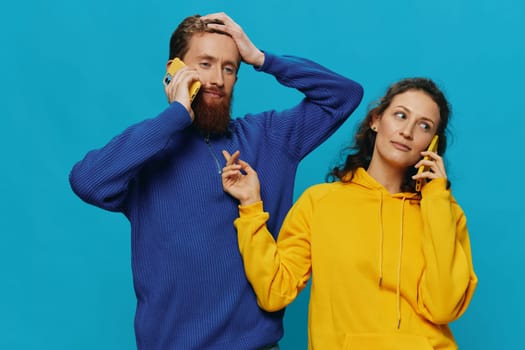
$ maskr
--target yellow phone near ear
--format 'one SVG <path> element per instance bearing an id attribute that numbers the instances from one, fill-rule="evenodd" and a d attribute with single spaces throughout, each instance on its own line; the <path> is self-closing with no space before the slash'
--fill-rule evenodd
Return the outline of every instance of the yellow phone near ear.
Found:
<path id="1" fill-rule="evenodd" d="M 168 67 L 166 75 L 164 76 L 163 83 L 166 86 L 170 83 L 173 76 L 178 70 L 185 66 L 184 62 L 177 57 L 172 60 L 172 61 L 169 67 Z M 194 98 L 197 94 L 201 86 L 201 82 L 199 81 L 194 81 L 191 85 L 189 89 L 190 99 L 192 102 Z"/>
<path id="2" fill-rule="evenodd" d="M 427 151 L 432 152 L 436 152 L 438 147 L 438 139 L 439 139 L 438 135 L 434 135 L 427 150 Z M 420 191 L 425 181 L 424 179 L 417 179 L 415 189 L 418 193 Z M 428 170 L 428 167 L 422 166 L 421 165 L 418 169 L 417 174 L 421 174 L 423 172 Z M 430 157 L 426 156 L 425 155 L 424 160 L 428 160 L 429 158 Z"/>

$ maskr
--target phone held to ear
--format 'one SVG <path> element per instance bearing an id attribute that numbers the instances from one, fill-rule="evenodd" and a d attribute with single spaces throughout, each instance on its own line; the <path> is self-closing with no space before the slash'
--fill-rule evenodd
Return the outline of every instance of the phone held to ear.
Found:
<path id="1" fill-rule="evenodd" d="M 438 135 L 434 135 L 427 150 L 427 151 L 432 152 L 436 152 L 438 147 Z M 420 192 L 423 185 L 425 181 L 425 179 L 417 179 L 416 182 L 415 191 Z M 422 166 L 421 165 L 418 169 L 417 174 L 420 174 L 425 171 L 428 171 L 428 167 Z M 429 158 L 430 157 L 426 156 L 425 155 L 424 160 L 428 160 Z"/>
<path id="2" fill-rule="evenodd" d="M 169 67 L 168 67 L 166 75 L 164 76 L 163 83 L 166 86 L 170 83 L 173 76 L 177 71 L 185 66 L 184 62 L 177 57 L 172 60 L 172 61 Z M 189 89 L 190 99 L 192 102 L 194 98 L 197 94 L 201 86 L 201 85 L 200 81 L 194 81 L 191 85 Z"/>

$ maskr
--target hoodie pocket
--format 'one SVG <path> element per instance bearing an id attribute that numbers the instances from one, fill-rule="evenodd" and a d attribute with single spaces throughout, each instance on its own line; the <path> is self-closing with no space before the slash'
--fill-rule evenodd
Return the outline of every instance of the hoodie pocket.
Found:
<path id="1" fill-rule="evenodd" d="M 370 333 L 368 334 L 346 334 L 344 343 L 343 350 L 368 350 L 372 349 L 377 350 L 433 350 L 432 346 L 426 337 L 417 335 L 399 334 L 376 334 Z"/>

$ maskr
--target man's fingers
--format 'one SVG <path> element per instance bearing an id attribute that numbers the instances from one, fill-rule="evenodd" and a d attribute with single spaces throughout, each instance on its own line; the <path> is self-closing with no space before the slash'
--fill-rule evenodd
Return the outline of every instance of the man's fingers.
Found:
<path id="1" fill-rule="evenodd" d="M 219 13 L 215 13 L 206 15 L 201 17 L 202 21 L 206 22 L 206 25 L 210 28 L 229 35 L 233 36 L 238 30 L 237 28 L 238 26 L 226 13 L 223 12 Z M 222 24 L 213 22 L 217 20 L 222 21 Z"/>
<path id="2" fill-rule="evenodd" d="M 223 12 L 218 12 L 220 13 L 214 13 L 205 15 L 201 17 L 201 20 L 206 21 L 213 20 L 217 19 L 222 21 L 223 23 L 232 22 L 232 20 L 227 14 Z"/>
<path id="3" fill-rule="evenodd" d="M 249 173 L 248 172 L 254 171 L 248 163 L 240 159 L 238 160 L 239 166 L 240 164 L 242 168 L 245 172 Z"/>
<path id="4" fill-rule="evenodd" d="M 227 163 L 225 164 L 229 165 L 228 163 L 231 158 L 231 156 L 228 151 L 224 150 L 222 150 L 223 157 L 224 157 Z"/>
<path id="5" fill-rule="evenodd" d="M 224 167 L 222 170 L 221 174 L 223 181 L 232 181 L 234 182 L 242 175 L 240 171 L 241 170 L 241 166 L 236 164 L 233 165 Z"/>
<path id="6" fill-rule="evenodd" d="M 239 158 L 240 154 L 240 151 L 238 150 L 234 152 L 231 156 L 231 162 L 232 164 L 237 162 Z"/>
<path id="7" fill-rule="evenodd" d="M 240 153 L 239 149 L 232 154 L 225 150 L 222 150 L 223 157 L 224 157 L 226 161 L 225 168 L 232 165 L 237 163 L 239 159 Z"/>

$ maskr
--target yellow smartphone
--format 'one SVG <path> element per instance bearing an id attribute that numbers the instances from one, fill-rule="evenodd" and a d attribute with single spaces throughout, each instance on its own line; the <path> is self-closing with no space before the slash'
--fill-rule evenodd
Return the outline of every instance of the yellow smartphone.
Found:
<path id="1" fill-rule="evenodd" d="M 164 75 L 163 83 L 165 86 L 169 84 L 170 83 L 173 76 L 178 70 L 185 66 L 184 62 L 177 57 L 172 60 L 172 61 L 170 65 L 167 70 L 165 77 Z M 194 98 L 197 94 L 201 86 L 201 85 L 200 81 L 196 81 L 191 84 L 189 91 L 190 95 L 190 101 L 193 101 Z"/>
<path id="2" fill-rule="evenodd" d="M 439 139 L 438 135 L 434 135 L 427 150 L 427 151 L 432 152 L 436 152 L 438 147 L 438 139 Z M 420 191 L 425 181 L 424 179 L 417 179 L 415 189 L 418 193 Z M 418 169 L 417 174 L 421 174 L 423 172 L 428 170 L 428 168 L 424 166 L 420 166 Z M 426 156 L 425 155 L 424 160 L 428 160 L 429 158 L 430 157 Z"/>

